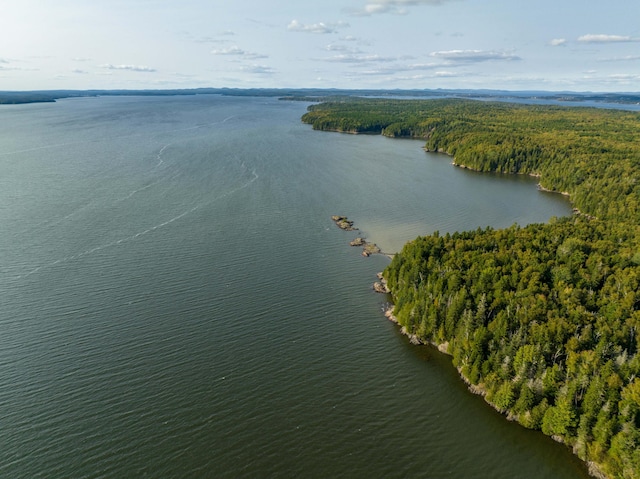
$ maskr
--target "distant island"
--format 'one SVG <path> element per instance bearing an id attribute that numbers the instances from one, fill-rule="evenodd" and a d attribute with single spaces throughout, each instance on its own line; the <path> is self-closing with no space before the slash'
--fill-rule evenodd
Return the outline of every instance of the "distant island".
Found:
<path id="1" fill-rule="evenodd" d="M 452 356 L 453 363 L 473 392 L 480 394 L 497 410 L 526 427 L 539 430 L 570 447 L 597 477 L 640 479 L 640 113 L 619 110 L 515 104 L 457 99 L 415 100 L 381 99 L 351 99 L 312 105 L 302 119 L 318 130 L 358 133 L 376 133 L 391 137 L 424 138 L 426 150 L 450 154 L 455 164 L 479 171 L 534 175 L 545 190 L 568 194 L 577 214 L 569 218 L 553 218 L 547 223 L 497 230 L 488 228 L 442 235 L 437 232 L 408 243 L 383 272 L 381 285 L 390 290 L 394 303 L 388 314 L 416 344 L 431 344 Z"/>

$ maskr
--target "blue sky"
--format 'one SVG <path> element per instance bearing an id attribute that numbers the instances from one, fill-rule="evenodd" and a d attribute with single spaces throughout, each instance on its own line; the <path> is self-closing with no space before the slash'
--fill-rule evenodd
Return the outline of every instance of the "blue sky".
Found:
<path id="1" fill-rule="evenodd" d="M 0 33 L 0 90 L 65 89 L 240 87 L 399 88 L 480 88 L 513 90 L 640 91 L 640 2 L 633 0 L 538 0 L 534 1 L 504 0 L 64 0 L 17 0 L 3 2 Z"/>

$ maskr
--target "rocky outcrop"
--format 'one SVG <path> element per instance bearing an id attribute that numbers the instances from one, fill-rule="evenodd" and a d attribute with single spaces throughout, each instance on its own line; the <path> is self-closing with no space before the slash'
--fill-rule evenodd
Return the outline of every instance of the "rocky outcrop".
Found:
<path id="1" fill-rule="evenodd" d="M 390 293 L 390 291 L 384 282 L 374 282 L 373 287 L 374 291 L 378 293 L 386 294 Z"/>
<path id="2" fill-rule="evenodd" d="M 382 253 L 379 247 L 374 243 L 368 243 L 364 237 L 358 237 L 350 242 L 351 246 L 363 247 L 362 256 L 367 257 L 373 254 L 377 254 Z M 331 218 L 340 229 L 347 231 L 355 231 L 359 229 L 354 226 L 354 222 L 348 219 L 348 217 L 340 215 L 333 215 Z"/>
<path id="3" fill-rule="evenodd" d="M 377 254 L 381 252 L 380 248 L 374 243 L 370 243 L 366 242 L 364 245 L 362 254 L 367 257 L 373 254 Z"/>
<path id="4" fill-rule="evenodd" d="M 338 227 L 346 231 L 353 231 L 358 229 L 353 226 L 354 222 L 350 220 L 345 216 L 337 215 L 333 215 L 332 219 Z"/>

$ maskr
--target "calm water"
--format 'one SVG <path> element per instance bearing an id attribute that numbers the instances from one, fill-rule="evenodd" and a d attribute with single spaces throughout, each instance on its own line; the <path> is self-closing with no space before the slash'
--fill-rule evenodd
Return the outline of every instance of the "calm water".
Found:
<path id="1" fill-rule="evenodd" d="M 446 356 L 409 344 L 380 313 L 384 298 L 369 287 L 389 260 L 381 255 L 365 259 L 347 243 L 356 235 L 336 229 L 329 216 L 347 214 L 369 239 L 391 253 L 419 234 L 541 221 L 570 213 L 570 206 L 562 197 L 538 192 L 532 179 L 478 174 L 452 167 L 449 158 L 425 153 L 420 142 L 316 132 L 298 121 L 307 105 L 270 99 L 205 97 L 76 99 L 38 105 L 0 107 L 0 473 L 1 478 L 252 477 L 586 478 L 585 469 L 563 446 L 505 420 L 465 389 Z"/>

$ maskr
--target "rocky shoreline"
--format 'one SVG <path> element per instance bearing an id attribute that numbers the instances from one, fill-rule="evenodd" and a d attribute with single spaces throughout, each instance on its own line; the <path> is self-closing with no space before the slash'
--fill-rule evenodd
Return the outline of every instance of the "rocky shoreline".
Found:
<path id="1" fill-rule="evenodd" d="M 448 351 L 449 343 L 447 342 L 440 344 L 433 342 L 425 342 L 416 335 L 410 333 L 405 327 L 400 325 L 397 318 L 395 317 L 393 313 L 395 305 L 390 302 L 385 309 L 384 312 L 385 317 L 392 322 L 400 326 L 401 333 L 409 338 L 410 343 L 416 345 L 430 345 L 436 348 L 441 352 L 445 354 L 450 355 Z M 476 394 L 481 394 L 476 386 L 474 389 L 469 389 Z M 460 373 L 461 376 L 469 386 L 470 384 L 464 376 Z"/>
<path id="2" fill-rule="evenodd" d="M 373 290 L 378 293 L 384 294 L 388 294 L 391 292 L 387 285 L 386 281 L 383 276 L 383 272 L 379 272 L 377 275 L 379 281 L 373 283 Z"/>
<path id="3" fill-rule="evenodd" d="M 451 356 L 449 349 L 449 342 L 439 343 L 431 341 L 426 341 L 415 334 L 408 331 L 406 327 L 401 325 L 394 313 L 395 305 L 391 302 L 386 302 L 383 308 L 383 314 L 390 321 L 396 324 L 400 329 L 401 334 L 407 336 L 411 345 L 425 345 L 433 347 L 442 353 Z M 510 421 L 517 421 L 516 417 L 501 409 L 487 398 L 487 391 L 483 384 L 472 384 L 469 380 L 463 373 L 461 368 L 457 367 L 458 374 L 465 384 L 471 393 L 481 396 L 487 404 L 506 417 Z M 373 243 L 368 243 L 364 237 L 357 237 L 350 242 L 350 246 L 363 247 L 362 255 L 367 257 L 375 253 L 381 253 L 380 249 Z M 391 291 L 389 288 L 382 272 L 377 273 L 378 281 L 374 282 L 371 289 L 376 293 L 390 295 Z M 349 220 L 346 216 L 334 215 L 332 219 L 340 229 L 347 231 L 357 231 L 353 221 Z M 591 461 L 586 461 L 590 475 L 599 479 L 611 479 L 603 473 L 598 464 Z M 564 442 L 560 436 L 552 436 L 552 439 L 562 443 Z"/>
<path id="4" fill-rule="evenodd" d="M 395 305 L 392 303 L 386 303 L 384 310 L 384 315 L 387 319 L 400 327 L 400 332 L 409 338 L 410 343 L 414 345 L 426 345 L 434 347 L 440 352 L 450 356 L 452 355 L 449 351 L 449 342 L 439 344 L 431 341 L 424 341 L 416 335 L 411 333 L 403 326 L 401 326 L 398 320 L 393 313 Z M 457 367 L 458 374 L 465 384 L 471 393 L 481 396 L 489 406 L 505 416 L 507 420 L 517 422 L 517 418 L 501 409 L 495 404 L 487 399 L 487 392 L 484 386 L 481 384 L 476 385 L 471 383 L 468 378 L 464 375 L 461 368 Z M 598 479 L 612 479 L 604 473 L 599 464 L 593 461 L 585 461 L 590 475 Z M 378 292 L 385 292 L 390 293 L 382 273 L 377 273 L 381 283 L 374 283 L 374 289 Z M 563 444 L 564 440 L 559 436 L 551 436 L 552 439 Z M 386 289 L 383 291 L 377 291 L 375 284 L 380 284 Z M 577 453 L 574 446 L 573 452 L 577 455 Z"/>

